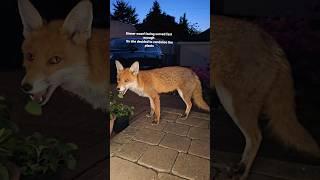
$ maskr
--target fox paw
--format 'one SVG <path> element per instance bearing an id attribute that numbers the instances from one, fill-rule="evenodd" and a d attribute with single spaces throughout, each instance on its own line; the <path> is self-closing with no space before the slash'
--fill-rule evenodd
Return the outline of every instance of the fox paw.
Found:
<path id="1" fill-rule="evenodd" d="M 188 117 L 189 116 L 185 113 L 179 115 L 179 119 L 186 120 Z"/>
<path id="2" fill-rule="evenodd" d="M 154 113 L 150 113 L 152 112 L 146 114 L 147 119 L 148 118 L 152 118 L 154 115 Z"/>
<path id="3" fill-rule="evenodd" d="M 159 123 L 159 121 L 155 119 L 152 121 L 152 125 L 158 125 Z"/>
<path id="4" fill-rule="evenodd" d="M 228 171 L 228 173 L 229 177 L 233 180 L 245 180 L 246 178 L 244 176 L 245 171 L 246 167 L 244 163 L 242 163 L 238 164 L 232 165 Z"/>

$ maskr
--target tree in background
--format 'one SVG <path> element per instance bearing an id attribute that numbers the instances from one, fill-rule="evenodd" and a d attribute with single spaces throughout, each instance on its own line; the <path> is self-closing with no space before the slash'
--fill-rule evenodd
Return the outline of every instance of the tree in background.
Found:
<path id="1" fill-rule="evenodd" d="M 191 40 L 193 36 L 199 33 L 197 29 L 196 25 L 191 25 L 188 20 L 185 13 L 184 14 L 180 19 L 179 23 L 175 22 L 175 17 L 167 14 L 162 10 L 161 9 L 159 2 L 156 0 L 153 3 L 153 5 L 150 10 L 141 24 L 137 24 L 136 27 L 139 32 L 172 32 L 174 37 L 163 37 L 164 39 L 168 39 L 176 41 L 187 40 Z"/>
<path id="2" fill-rule="evenodd" d="M 131 6 L 126 2 L 123 0 L 118 0 L 114 3 L 113 4 L 114 8 L 114 12 L 111 16 L 112 19 L 115 20 L 121 21 L 121 22 L 129 24 L 134 24 L 134 25 L 138 23 L 138 16 L 136 12 L 136 9 Z"/>
<path id="3" fill-rule="evenodd" d="M 184 40 L 190 40 L 191 37 L 200 33 L 197 29 L 197 28 L 196 24 L 190 24 L 186 16 L 186 13 L 184 13 L 183 16 L 180 17 L 177 31 L 179 32 L 177 34 L 180 36 L 179 39 Z"/>
<path id="4" fill-rule="evenodd" d="M 138 25 L 137 26 L 138 31 L 159 32 L 175 32 L 176 24 L 175 19 L 174 17 L 169 15 L 162 11 L 160 5 L 158 1 L 157 0 L 153 2 L 153 5 L 149 12 L 146 16 L 142 23 Z"/>

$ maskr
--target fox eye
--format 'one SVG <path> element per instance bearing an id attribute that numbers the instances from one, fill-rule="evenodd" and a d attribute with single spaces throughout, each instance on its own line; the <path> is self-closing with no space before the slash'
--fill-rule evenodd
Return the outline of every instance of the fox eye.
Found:
<path id="1" fill-rule="evenodd" d="M 128 81 L 129 83 L 129 79 L 125 79 L 126 84 Z"/>
<path id="2" fill-rule="evenodd" d="M 25 59 L 30 62 L 34 61 L 34 57 L 32 53 L 26 53 L 25 55 Z"/>
<path id="3" fill-rule="evenodd" d="M 62 60 L 62 58 L 58 56 L 53 56 L 53 57 L 49 59 L 48 63 L 51 64 L 57 64 L 61 62 Z"/>

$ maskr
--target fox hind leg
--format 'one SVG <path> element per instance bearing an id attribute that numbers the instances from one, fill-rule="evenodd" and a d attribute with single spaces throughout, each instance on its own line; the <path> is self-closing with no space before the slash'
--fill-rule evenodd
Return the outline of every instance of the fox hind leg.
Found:
<path id="1" fill-rule="evenodd" d="M 192 95 L 191 91 L 185 88 L 183 89 L 177 89 L 178 92 L 180 96 L 183 100 L 186 105 L 186 109 L 184 113 L 185 114 L 183 114 L 179 117 L 182 119 L 187 119 L 189 114 L 192 107 L 192 104 L 191 99 Z"/>
<path id="2" fill-rule="evenodd" d="M 241 161 L 235 166 L 231 167 L 230 174 L 234 179 L 239 180 L 243 180 L 247 179 L 250 170 L 255 158 L 260 146 L 262 139 L 261 132 L 258 123 L 259 109 L 257 109 L 258 106 L 248 103 L 244 106 L 237 106 L 237 113 L 235 110 L 235 104 L 240 104 L 239 99 L 234 99 L 228 91 L 224 87 L 220 86 L 216 86 L 216 90 L 220 100 L 222 104 L 232 119 L 240 129 L 245 138 L 245 142 L 246 142 L 244 151 L 242 155 Z M 235 100 L 239 100 L 236 103 Z"/>
<path id="3" fill-rule="evenodd" d="M 262 137 L 261 132 L 258 126 L 258 124 L 243 124 L 239 123 L 238 127 L 240 128 L 245 137 L 245 142 L 246 142 L 244 151 L 242 155 L 242 158 L 239 164 L 238 164 L 231 169 L 231 173 L 233 177 L 237 177 L 241 180 L 243 180 L 247 179 L 248 175 L 258 151 L 262 140 Z"/>

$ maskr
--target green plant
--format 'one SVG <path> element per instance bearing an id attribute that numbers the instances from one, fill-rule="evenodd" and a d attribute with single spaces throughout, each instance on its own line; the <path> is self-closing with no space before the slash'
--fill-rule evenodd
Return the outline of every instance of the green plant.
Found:
<path id="1" fill-rule="evenodd" d="M 117 118 L 124 117 L 129 117 L 133 115 L 134 113 L 134 108 L 133 106 L 129 106 L 117 101 L 113 93 L 110 91 L 109 97 L 110 103 L 110 115 L 113 115 L 117 117 Z"/>
<path id="2" fill-rule="evenodd" d="M 8 163 L 10 158 L 12 155 L 12 151 L 8 148 L 7 141 L 12 138 L 12 130 L 8 130 L 4 128 L 1 128 L 0 131 L 0 178 L 3 180 L 9 180 L 9 168 L 7 167 L 7 163 Z"/>
<path id="3" fill-rule="evenodd" d="M 33 176 L 47 174 L 53 174 L 62 168 L 65 167 L 72 170 L 76 167 L 76 160 L 74 154 L 78 148 L 75 144 L 71 143 L 64 143 L 54 138 L 47 138 L 39 133 L 34 133 L 34 134 L 25 138 L 19 142 L 13 152 L 12 160 L 20 167 L 22 177 L 23 176 Z"/>
<path id="4" fill-rule="evenodd" d="M 10 113 L 9 115 L 10 108 L 8 103 L 4 97 L 2 96 L 0 96 L 0 129 L 3 128 L 9 129 L 13 131 L 14 132 L 18 132 L 19 129 L 18 128 L 15 123 L 13 123 L 10 119 Z"/>
<path id="5" fill-rule="evenodd" d="M 9 180 L 9 171 L 8 164 L 13 164 L 18 167 L 19 170 L 22 177 L 37 177 L 43 175 L 53 175 L 63 168 L 74 169 L 77 163 L 75 156 L 75 154 L 78 148 L 74 143 L 64 143 L 58 140 L 59 139 L 45 137 L 39 133 L 35 133 L 31 136 L 23 137 L 18 134 L 18 126 L 10 120 L 8 103 L 6 102 L 4 97 L 0 96 L 0 180 Z"/>
<path id="6" fill-rule="evenodd" d="M 5 180 L 9 180 L 10 176 L 9 175 L 9 169 L 7 166 L 9 160 L 12 155 L 12 151 L 10 150 L 10 146 L 8 146 L 8 142 L 10 142 L 13 138 L 13 134 L 18 131 L 18 129 L 16 125 L 11 121 L 10 120 L 9 110 L 9 106 L 6 100 L 3 96 L 0 96 L 0 179 Z"/>

